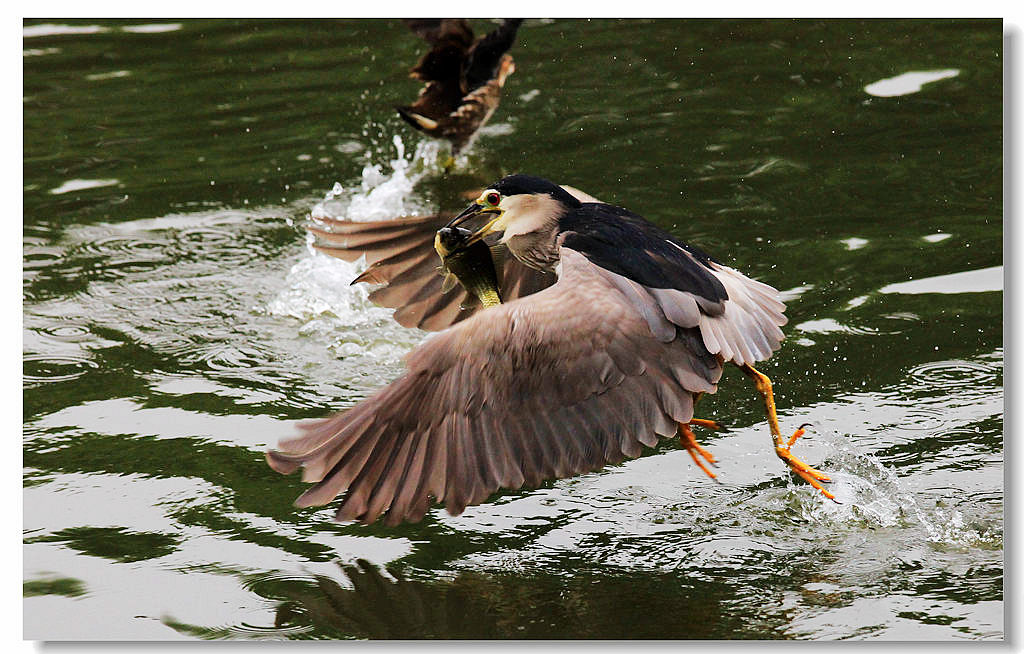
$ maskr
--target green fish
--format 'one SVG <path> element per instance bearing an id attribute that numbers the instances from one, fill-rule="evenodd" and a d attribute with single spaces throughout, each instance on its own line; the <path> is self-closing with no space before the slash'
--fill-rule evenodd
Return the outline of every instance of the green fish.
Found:
<path id="1" fill-rule="evenodd" d="M 457 283 L 461 283 L 466 290 L 476 296 L 484 307 L 494 306 L 502 302 L 499 290 L 497 271 L 490 247 L 482 239 L 466 245 L 472 233 L 469 229 L 458 227 L 444 227 L 436 233 L 434 246 L 442 261 L 442 274 L 446 275 L 442 288 L 442 293 L 447 293 Z"/>

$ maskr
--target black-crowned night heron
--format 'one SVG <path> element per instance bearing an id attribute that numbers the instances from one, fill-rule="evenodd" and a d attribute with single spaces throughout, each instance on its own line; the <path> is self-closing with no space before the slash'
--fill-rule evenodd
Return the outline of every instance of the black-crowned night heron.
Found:
<path id="1" fill-rule="evenodd" d="M 411 76 L 426 83 L 414 104 L 396 108 L 401 117 L 413 127 L 434 137 L 451 141 L 453 157 L 468 145 L 476 133 L 489 119 L 499 104 L 501 92 L 507 76 L 515 70 L 513 58 L 505 53 L 513 44 L 521 19 L 505 19 L 501 26 L 475 41 L 472 29 L 466 19 L 406 19 L 407 26 L 430 43 L 431 48 L 411 71 Z"/>
<path id="2" fill-rule="evenodd" d="M 663 437 L 679 436 L 695 462 L 709 475 L 713 457 L 697 443 L 690 425 L 716 426 L 693 417 L 694 402 L 704 393 L 715 393 L 725 363 L 733 363 L 753 379 L 764 399 L 775 452 L 795 473 L 832 499 L 820 483 L 830 479 L 789 453 L 801 429 L 786 441 L 779 430 L 770 381 L 752 365 L 769 357 L 783 340 L 784 306 L 774 288 L 751 279 L 625 209 L 600 202 L 576 190 L 527 175 L 511 175 L 488 187 L 462 214 L 370 223 L 327 221 L 327 229 L 313 228 L 323 251 L 351 260 L 365 253 L 373 263 L 357 280 L 384 284 L 370 298 L 398 309 L 394 316 L 403 324 L 444 330 L 409 353 L 407 373 L 372 396 L 335 417 L 302 425 L 304 435 L 281 441 L 281 450 L 267 453 L 270 466 L 285 474 L 304 466 L 303 480 L 316 483 L 295 502 L 300 506 L 323 505 L 347 490 L 335 518 L 373 522 L 384 513 L 386 524 L 420 520 L 433 502 L 442 502 L 453 516 L 502 488 L 512 489 L 587 472 L 636 456 Z M 458 286 L 444 293 L 433 246 L 435 230 L 486 220 L 470 241 L 501 235 L 494 249 L 509 252 L 499 276 L 503 303 L 480 311 L 480 303 Z"/>

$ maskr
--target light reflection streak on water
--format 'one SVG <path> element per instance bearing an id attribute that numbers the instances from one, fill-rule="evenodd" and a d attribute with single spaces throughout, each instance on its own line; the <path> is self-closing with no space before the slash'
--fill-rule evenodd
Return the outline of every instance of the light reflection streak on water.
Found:
<path id="1" fill-rule="evenodd" d="M 916 71 L 904 73 L 895 77 L 883 79 L 865 86 L 864 91 L 870 95 L 878 97 L 891 97 L 907 95 L 919 92 L 925 84 L 927 84 L 959 75 L 960 71 L 956 69 L 945 69 L 947 70 L 924 71 Z"/>

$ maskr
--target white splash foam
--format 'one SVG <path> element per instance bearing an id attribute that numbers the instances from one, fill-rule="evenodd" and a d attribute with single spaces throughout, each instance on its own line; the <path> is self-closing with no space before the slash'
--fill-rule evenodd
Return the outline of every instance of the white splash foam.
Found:
<path id="1" fill-rule="evenodd" d="M 347 195 L 338 184 L 311 211 L 311 218 L 315 219 L 324 217 L 339 218 L 356 221 L 388 220 L 405 215 L 417 215 L 428 208 L 413 195 L 415 184 L 427 174 L 439 170 L 438 158 L 439 150 L 438 142 L 431 140 L 420 141 L 410 159 L 405 159 L 405 146 L 400 136 L 396 134 L 393 139 L 397 157 L 389 162 L 390 174 L 385 173 L 381 164 L 368 164 L 362 169 L 360 186 Z"/>
<path id="2" fill-rule="evenodd" d="M 364 258 L 348 262 L 318 252 L 312 248 L 313 236 L 307 235 L 308 255 L 293 266 L 287 277 L 287 287 L 265 306 L 268 314 L 293 317 L 303 322 L 300 333 L 328 339 L 340 355 L 354 355 L 353 348 L 372 350 L 386 341 L 392 342 L 390 349 L 404 352 L 422 338 L 422 333 L 402 329 L 389 319 L 394 310 L 376 306 L 367 298 L 371 289 L 365 284 L 351 285 L 352 281 L 367 267 Z M 368 164 L 363 168 L 359 185 L 349 190 L 338 182 L 310 211 L 311 220 L 330 218 L 358 221 L 388 220 L 405 215 L 416 215 L 426 210 L 426 204 L 413 192 L 417 182 L 429 173 L 439 170 L 437 142 L 421 141 L 408 159 L 401 136 L 395 135 L 393 141 L 397 156 L 388 163 L 390 174 L 379 164 Z M 387 330 L 387 339 L 371 338 L 372 334 L 384 335 L 382 329 Z M 410 332 L 403 339 L 399 331 Z"/>
<path id="3" fill-rule="evenodd" d="M 822 431 L 815 425 L 815 440 L 830 444 L 834 449 L 825 468 L 832 479 L 829 489 L 842 504 L 824 501 L 815 495 L 807 494 L 815 499 L 802 507 L 802 517 L 813 522 L 827 522 L 835 524 L 848 524 L 852 522 L 864 522 L 881 527 L 890 527 L 908 523 L 920 525 L 926 535 L 926 540 L 935 544 L 959 546 L 982 546 L 1001 543 L 1001 535 L 986 528 L 976 528 L 965 523 L 962 513 L 953 508 L 947 509 L 937 506 L 931 509 L 923 508 L 911 490 L 907 488 L 893 470 L 886 467 L 874 456 L 855 448 L 833 431 Z"/>

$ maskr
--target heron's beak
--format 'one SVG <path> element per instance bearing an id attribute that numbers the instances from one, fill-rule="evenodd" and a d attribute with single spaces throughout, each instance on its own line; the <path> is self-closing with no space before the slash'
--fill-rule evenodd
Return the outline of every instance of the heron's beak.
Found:
<path id="1" fill-rule="evenodd" d="M 448 223 L 445 227 L 454 227 L 478 215 L 485 214 L 498 214 L 496 216 L 468 238 L 465 244 L 467 246 L 472 244 L 481 239 L 490 233 L 492 228 L 505 211 L 496 207 L 492 208 L 488 208 L 479 203 L 473 203 Z"/>
<path id="2" fill-rule="evenodd" d="M 477 203 L 473 203 L 444 226 L 447 227 L 454 227 L 479 214 L 484 210 L 484 205 Z"/>

